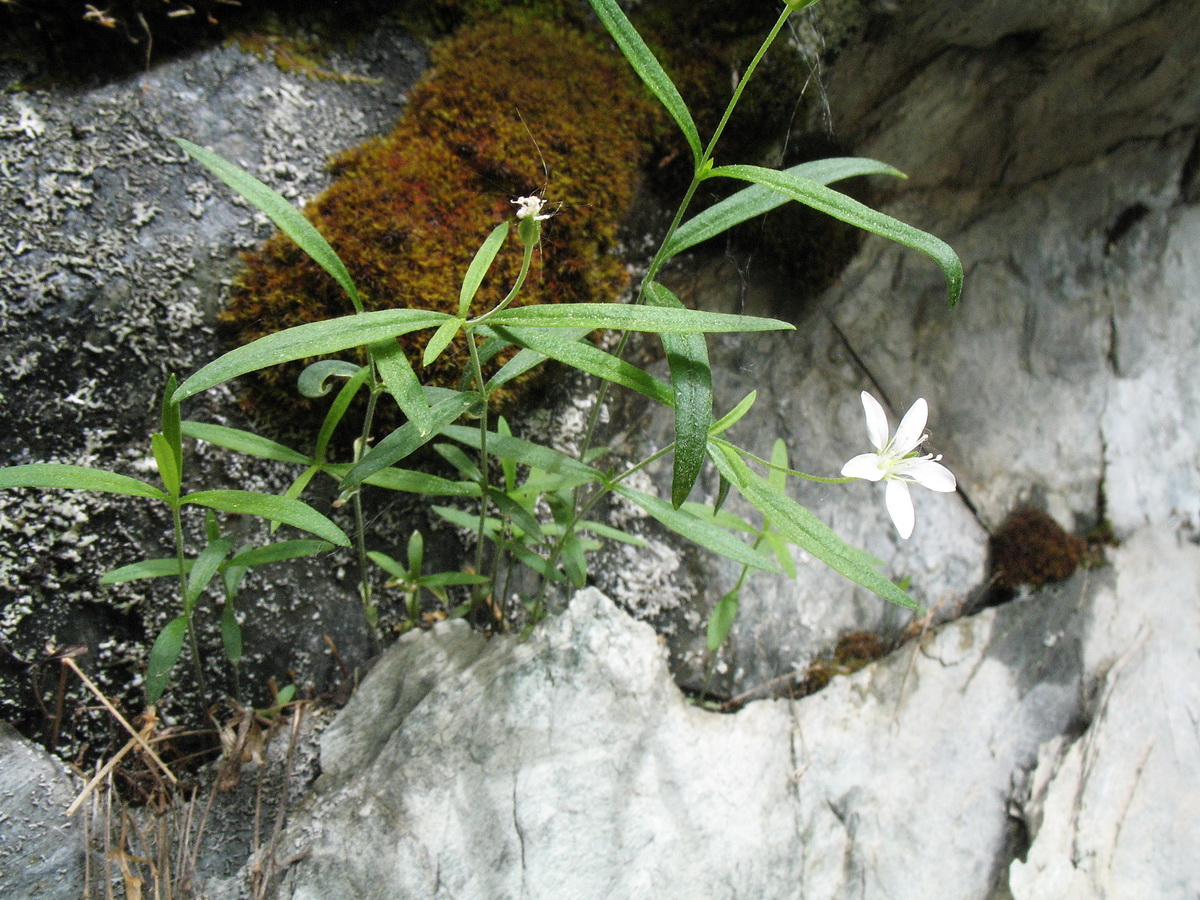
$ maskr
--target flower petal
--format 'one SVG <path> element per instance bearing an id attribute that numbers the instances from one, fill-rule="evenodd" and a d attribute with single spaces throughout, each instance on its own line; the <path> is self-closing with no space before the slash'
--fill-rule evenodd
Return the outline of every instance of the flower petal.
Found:
<path id="1" fill-rule="evenodd" d="M 920 397 L 912 406 L 904 416 L 898 428 L 893 446 L 893 452 L 898 457 L 903 457 L 917 447 L 924 435 L 928 414 L 928 407 L 926 401 Z"/>
<path id="2" fill-rule="evenodd" d="M 898 480 L 889 480 L 886 485 L 885 498 L 887 508 L 898 532 L 903 539 L 907 539 L 911 536 L 915 522 L 915 515 L 912 500 L 906 483 Z"/>
<path id="3" fill-rule="evenodd" d="M 841 475 L 845 477 L 858 478 L 874 482 L 880 481 L 884 477 L 885 471 L 879 464 L 880 458 L 877 453 L 865 453 L 857 456 L 848 461 L 841 469 Z"/>
<path id="4" fill-rule="evenodd" d="M 882 451 L 888 442 L 890 429 L 886 414 L 881 404 L 869 392 L 861 391 L 861 399 L 866 415 L 868 432 L 872 444 L 878 451 Z"/>
<path id="5" fill-rule="evenodd" d="M 922 457 L 905 461 L 903 465 L 903 474 L 909 476 L 917 483 L 928 489 L 939 492 L 952 492 L 956 490 L 956 479 L 951 471 L 933 459 L 926 457 Z"/>

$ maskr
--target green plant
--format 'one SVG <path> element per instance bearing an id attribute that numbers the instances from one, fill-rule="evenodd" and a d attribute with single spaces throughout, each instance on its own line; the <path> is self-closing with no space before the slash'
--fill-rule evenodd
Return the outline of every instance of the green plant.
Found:
<path id="1" fill-rule="evenodd" d="M 373 626 L 378 618 L 368 565 L 379 564 L 402 591 L 414 619 L 422 589 L 446 603 L 452 585 L 471 590 L 466 609 L 504 591 L 513 563 L 529 567 L 541 584 L 526 600 L 528 628 L 546 614 L 548 585 L 581 586 L 587 578 L 587 553 L 596 538 L 635 539 L 589 518 L 600 499 L 617 494 L 681 536 L 744 566 L 738 586 L 719 602 L 709 632 L 710 647 L 720 646 L 734 620 L 740 588 L 752 571 L 792 571 L 787 544 L 794 544 L 888 601 L 916 609 L 916 601 L 878 571 L 877 561 L 848 545 L 785 492 L 788 475 L 836 483 L 788 469 L 786 450 L 778 443 L 770 461 L 758 459 L 725 436 L 754 403 L 753 393 L 715 421 L 705 333 L 791 329 L 785 321 L 689 310 L 656 279 L 668 259 L 705 240 L 792 199 L 931 256 L 945 273 L 951 307 L 961 291 L 962 265 L 945 243 L 831 190 L 828 183 L 855 175 L 901 173 L 871 159 L 830 159 L 779 170 L 747 165 L 713 165 L 714 149 L 757 65 L 790 16 L 814 0 L 789 0 L 737 87 L 714 133 L 705 145 L 678 91 L 614 0 L 591 0 L 593 8 L 643 82 L 680 128 L 692 154 L 693 178 L 632 303 L 517 304 L 551 209 L 539 194 L 515 198 L 519 270 L 497 280 L 492 267 L 514 230 L 509 220 L 496 224 L 473 255 L 450 310 L 402 308 L 367 310 L 346 266 L 309 220 L 257 180 L 211 152 L 180 139 L 181 148 L 265 213 L 343 292 L 354 312 L 277 331 L 225 354 L 166 391 L 162 432 L 153 441 L 165 491 L 126 477 L 74 467 L 36 465 L 0 470 L 0 487 L 30 486 L 114 490 L 168 502 L 175 519 L 178 559 L 143 563 L 143 574 L 177 574 L 185 610 L 160 636 L 151 655 L 152 697 L 161 693 L 166 663 L 179 657 L 198 596 L 223 567 L 227 580 L 256 558 L 253 550 L 231 557 L 231 541 L 210 526 L 208 546 L 189 561 L 184 552 L 178 512 L 187 503 L 259 515 L 305 528 L 335 544 L 349 545 L 348 537 L 297 499 L 318 474 L 334 479 L 354 515 L 364 614 Z M 178 405 L 205 390 L 265 367 L 363 348 L 365 361 L 321 360 L 304 369 L 297 386 L 305 396 L 324 396 L 335 378 L 343 380 L 308 455 L 243 430 L 179 421 Z M 422 537 L 410 537 L 406 565 L 383 553 L 367 551 L 361 487 L 366 484 L 433 497 L 448 496 L 478 503 L 473 512 L 439 505 L 437 514 L 476 533 L 472 572 L 424 574 Z M 515 436 L 492 408 L 502 386 L 551 359 L 601 379 L 582 449 L 575 457 Z M 303 468 L 284 497 L 242 496 L 242 492 L 181 493 L 183 435 Z M 600 406 L 611 384 L 630 389 L 674 410 L 674 442 L 633 464 L 600 468 L 604 450 L 591 446 Z M 922 401 L 891 441 L 883 412 L 867 419 L 877 458 L 888 466 L 881 478 L 907 498 L 906 482 L 931 458 L 916 456 L 925 415 Z M 422 384 L 397 338 L 426 333 L 419 363 L 428 368 L 457 340 L 467 351 L 454 387 Z M 665 349 L 671 380 L 665 381 L 623 359 L 630 332 L 654 333 Z M 360 392 L 367 400 L 352 463 L 332 463 L 327 453 L 331 437 Z M 690 219 L 684 218 L 699 184 L 720 177 L 752 185 Z M 671 498 L 661 499 L 632 487 L 630 476 L 669 454 L 672 458 Z M 421 447 L 432 443 L 459 476 L 447 479 L 398 465 Z M 706 464 L 718 472 L 721 490 L 711 509 L 686 502 Z M 372 425 L 379 402 L 394 401 L 406 421 L 371 447 Z M 764 519 L 758 527 L 721 511 L 723 499 L 735 488 Z M 611 354 L 587 338 L 605 328 L 623 335 Z M 485 366 L 506 350 L 513 355 L 486 376 Z M 493 294 L 481 312 L 474 305 L 486 283 Z"/>

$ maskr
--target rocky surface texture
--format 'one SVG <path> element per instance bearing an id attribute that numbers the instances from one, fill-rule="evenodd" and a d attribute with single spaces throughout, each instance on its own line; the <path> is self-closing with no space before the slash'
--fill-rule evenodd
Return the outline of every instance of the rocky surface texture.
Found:
<path id="1" fill-rule="evenodd" d="M 940 273 L 926 258 L 873 237 L 819 301 L 803 306 L 790 286 L 715 259 L 694 294 L 701 306 L 792 315 L 797 332 L 715 341 L 720 408 L 729 408 L 756 385 L 760 400 L 737 435 L 766 456 L 775 435 L 786 439 L 796 468 L 829 476 L 868 445 L 858 392 L 870 389 L 889 407 L 893 425 L 918 396 L 929 400 L 932 445 L 959 478 L 957 495 L 916 490 L 917 528 L 909 542 L 897 538 L 876 485 L 801 485 L 797 495 L 845 538 L 878 556 L 940 620 L 972 606 L 985 585 L 986 537 L 1015 508 L 1035 505 L 1076 535 L 1109 521 L 1119 538 L 1149 522 L 1193 530 L 1200 514 L 1200 437 L 1192 351 L 1199 337 L 1200 211 L 1198 200 L 1200 86 L 1192 62 L 1200 24 L 1188 3 L 976 4 L 968 16 L 955 4 L 929 2 L 897 11 L 884 4 L 858 4 L 864 23 L 810 90 L 808 111 L 798 114 L 793 141 L 826 128 L 855 154 L 894 163 L 910 177 L 879 188 L 893 193 L 885 211 L 943 237 L 963 258 L 967 275 L 962 304 L 947 313 Z M 817 565 L 797 581 L 755 575 L 743 593 L 742 612 L 715 682 L 728 694 L 796 670 L 845 631 L 865 628 L 894 635 L 906 619 Z M 667 590 L 651 598 L 688 683 L 703 684 L 703 611 L 682 603 L 675 615 L 658 611 Z M 734 567 L 707 559 L 680 567 L 712 606 L 738 575 Z M 603 587 L 625 603 L 619 578 Z M 661 418 L 649 433 L 664 434 Z"/>
<path id="2" fill-rule="evenodd" d="M 225 349 L 212 335 L 212 318 L 240 252 L 272 232 L 267 222 L 186 157 L 169 138 L 183 136 L 239 162 L 296 202 L 313 195 L 329 182 L 322 163 L 332 154 L 391 126 L 424 62 L 424 51 L 409 36 L 383 28 L 362 35 L 355 55 L 329 61 L 345 80 L 316 80 L 284 73 L 273 64 L 230 45 L 156 67 L 143 75 L 87 89 L 53 87 L 0 94 L 0 373 L 1 465 L 56 461 L 110 468 L 139 478 L 155 477 L 148 439 L 167 373 L 187 374 Z M 48 639 L 60 646 L 85 642 L 92 651 L 79 661 L 90 672 L 102 667 L 104 688 L 136 704 L 144 653 L 157 630 L 177 613 L 178 600 L 162 580 L 101 589 L 96 580 L 110 567 L 173 552 L 167 513 L 146 503 L 88 493 L 0 491 L 0 639 L 24 664 L 35 660 Z M 337 672 L 322 636 L 328 633 L 350 666 L 370 654 L 352 575 L 343 578 L 346 559 L 267 568 L 249 582 L 242 602 L 254 606 L 245 645 L 258 655 L 248 681 L 261 687 L 268 675 L 326 688 Z M 200 446 L 188 460 L 189 485 L 283 490 L 294 473 Z M 0 667 L 0 710 L 29 728 L 24 711 L 33 708 L 27 671 L 7 656 Z M 218 390 L 185 405 L 184 417 L 243 426 L 233 390 Z M 267 534 L 251 524 L 241 538 Z"/>

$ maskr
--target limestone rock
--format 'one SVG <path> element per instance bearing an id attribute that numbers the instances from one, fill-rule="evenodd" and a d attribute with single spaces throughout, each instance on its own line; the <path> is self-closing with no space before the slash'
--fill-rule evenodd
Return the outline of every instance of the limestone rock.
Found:
<path id="1" fill-rule="evenodd" d="M 9 726 L 0 721 L 0 895 L 10 900 L 54 900 L 81 897 L 84 884 L 84 842 L 78 819 L 64 816 L 82 785 L 64 769 L 61 763 L 22 738 Z"/>
<path id="2" fill-rule="evenodd" d="M 323 776 L 308 804 L 293 816 L 283 855 L 303 854 L 289 873 L 283 895 L 295 898 L 592 897 L 730 898 L 813 897 L 986 897 L 1003 874 L 1009 840 L 1008 793 L 1014 775 L 1034 765 L 1039 747 L 1075 721 L 1081 700 L 1079 634 L 1084 620 L 1077 588 L 955 622 L 805 701 L 758 701 L 735 715 L 718 715 L 691 705 L 670 680 L 664 649 L 647 626 L 634 622 L 591 588 L 524 642 L 497 637 L 485 646 L 462 625 L 441 625 L 431 634 L 406 636 L 383 658 L 321 744 Z M 404 679 L 425 682 L 414 691 Z"/>

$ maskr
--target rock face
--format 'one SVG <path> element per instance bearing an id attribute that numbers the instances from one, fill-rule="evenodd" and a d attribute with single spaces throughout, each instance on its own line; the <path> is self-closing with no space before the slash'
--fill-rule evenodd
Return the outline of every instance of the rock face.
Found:
<path id="1" fill-rule="evenodd" d="M 64 812 L 71 804 L 81 785 L 67 773 L 62 764 L 22 738 L 9 726 L 0 721 L 0 895 L 11 900 L 33 900 L 37 898 L 80 897 L 84 886 L 84 840 L 78 820 L 65 818 Z"/>
<path id="2" fill-rule="evenodd" d="M 1186 897 L 1200 886 L 1189 855 L 1200 836 L 1195 794 L 1185 789 L 1200 755 L 1190 712 L 1198 701 L 1195 683 L 1175 691 L 1178 669 L 1194 670 L 1200 550 L 1163 530 L 1147 530 L 1116 552 L 1112 569 L 1082 573 L 1063 585 L 940 627 L 886 659 L 801 701 L 758 701 L 735 715 L 715 715 L 690 704 L 670 679 L 664 649 L 647 626 L 633 622 L 594 589 L 584 592 L 525 643 L 502 637 L 487 643 L 458 624 L 406 637 L 391 649 L 321 740 L 323 774 L 308 804 L 293 816 L 285 855 L 302 855 L 287 877 L 284 896 L 299 898 L 573 897 L 753 898 L 995 898 L 1010 879 L 1013 897 Z M 1159 568 L 1176 573 L 1167 585 L 1151 576 Z M 1139 602 L 1151 589 L 1165 601 L 1151 606 Z"/>
<path id="3" fill-rule="evenodd" d="M 318 81 L 283 73 L 272 63 L 230 45 L 164 64 L 143 75 L 83 90 L 57 86 L 0 95 L 0 372 L 0 466 L 50 460 L 101 467 L 152 480 L 155 472 L 148 441 L 167 374 L 184 376 L 224 351 L 210 329 L 223 286 L 238 267 L 237 254 L 272 232 L 268 223 L 187 158 L 169 138 L 183 136 L 237 161 L 297 202 L 318 192 L 329 180 L 322 167 L 326 157 L 391 126 L 424 62 L 424 50 L 393 27 L 364 34 L 356 56 L 332 61 L 347 81 Z M 136 700 L 145 651 L 159 628 L 178 613 L 178 600 L 162 580 L 102 589 L 96 581 L 108 569 L 144 558 L 173 554 L 166 511 L 141 502 L 90 493 L 0 491 L 0 640 L 29 663 L 49 639 L 60 645 L 86 643 L 93 651 L 79 661 L 92 672 L 99 662 L 106 690 Z M 248 583 L 242 608 L 254 607 L 245 647 L 261 654 L 247 683 L 262 685 L 269 674 L 288 680 L 287 667 L 323 690 L 337 673 L 321 635 L 329 634 L 350 666 L 370 654 L 355 589 L 325 560 L 297 567 L 271 567 Z M 188 487 L 250 487 L 281 493 L 295 473 L 201 446 L 187 458 Z M 186 403 L 183 417 L 242 426 L 233 390 L 219 390 Z M 0 714 L 16 719 L 37 706 L 27 697 L 28 678 L 10 676 L 0 672 Z M 302 622 L 320 622 L 306 637 L 291 629 Z M 201 627 L 215 629 L 216 619 L 203 612 Z"/>
<path id="4" fill-rule="evenodd" d="M 1200 516 L 1200 436 L 1192 349 L 1200 338 L 1199 188 L 1200 86 L 1192 70 L 1200 23 L 1188 2 L 974 4 L 968 14 L 954 3 L 817 5 L 817 16 L 862 20 L 826 70 L 796 131 L 830 132 L 855 154 L 894 163 L 910 177 L 891 186 L 886 211 L 944 238 L 962 257 L 967 273 L 963 302 L 947 313 L 941 274 L 925 257 L 873 237 L 816 305 L 797 306 L 789 287 L 727 266 L 704 279 L 696 298 L 702 306 L 792 315 L 797 332 L 714 341 L 719 411 L 729 408 L 757 385 L 757 406 L 733 435 L 764 456 L 776 435 L 786 439 L 796 468 L 828 476 L 866 446 L 858 390 L 871 389 L 889 408 L 893 425 L 918 396 L 929 400 L 932 445 L 959 478 L 958 494 L 917 493 L 917 530 L 908 542 L 895 536 L 877 485 L 801 485 L 796 496 L 847 540 L 878 556 L 939 619 L 955 614 L 985 582 L 986 537 L 1016 506 L 1037 505 L 1078 535 L 1107 520 L 1121 537 L 1151 522 L 1194 529 Z M 713 684 L 731 693 L 798 669 L 847 630 L 868 629 L 894 635 L 906 618 L 818 566 L 803 566 L 801 580 L 754 576 L 743 591 L 741 612 Z M 690 573 L 707 606 L 663 615 L 685 683 L 703 684 L 703 627 L 708 611 L 740 574 L 733 566 L 702 559 Z M 627 604 L 619 572 L 604 588 Z M 658 441 L 669 427 L 662 416 L 646 431 Z"/>

